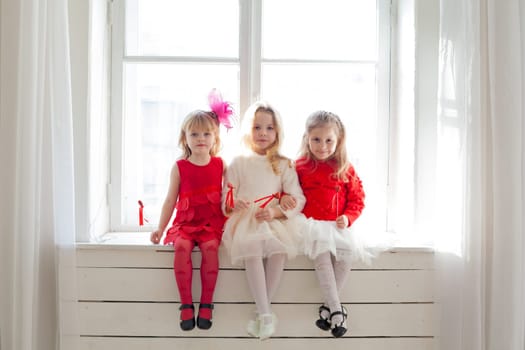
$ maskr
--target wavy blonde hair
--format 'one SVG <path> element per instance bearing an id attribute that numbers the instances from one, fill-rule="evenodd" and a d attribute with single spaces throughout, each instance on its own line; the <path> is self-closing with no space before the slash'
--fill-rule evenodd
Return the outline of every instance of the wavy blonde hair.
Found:
<path id="1" fill-rule="evenodd" d="M 243 117 L 241 125 L 242 135 L 242 141 L 246 147 L 253 151 L 255 150 L 255 146 L 253 142 L 252 131 L 254 124 L 255 114 L 258 112 L 264 112 L 269 113 L 272 117 L 276 133 L 276 140 L 266 151 L 266 156 L 271 166 L 273 171 L 276 175 L 280 175 L 279 162 L 281 160 L 288 160 L 290 167 L 292 162 L 286 157 L 280 154 L 280 148 L 282 144 L 284 136 L 282 120 L 278 111 L 266 101 L 257 101 L 248 108 Z"/>
<path id="2" fill-rule="evenodd" d="M 312 130 L 319 127 L 331 126 L 333 129 L 337 137 L 337 143 L 335 151 L 332 157 L 336 164 L 336 167 L 333 175 L 339 179 L 345 182 L 349 180 L 346 175 L 350 165 L 347 154 L 346 145 L 346 135 L 345 128 L 339 116 L 331 112 L 320 110 L 311 114 L 307 119 L 305 125 L 305 131 L 303 135 L 299 154 L 301 158 L 305 158 L 308 160 L 313 160 L 315 164 L 315 159 L 309 147 L 309 135 Z"/>
<path id="3" fill-rule="evenodd" d="M 215 115 L 211 112 L 200 110 L 195 110 L 188 114 L 182 124 L 179 137 L 179 145 L 183 152 L 181 159 L 187 159 L 192 155 L 191 150 L 186 141 L 186 135 L 193 130 L 201 130 L 214 132 L 213 133 L 215 137 L 215 142 L 210 151 L 210 156 L 216 156 L 220 149 L 221 145 L 219 128 L 219 124 Z"/>

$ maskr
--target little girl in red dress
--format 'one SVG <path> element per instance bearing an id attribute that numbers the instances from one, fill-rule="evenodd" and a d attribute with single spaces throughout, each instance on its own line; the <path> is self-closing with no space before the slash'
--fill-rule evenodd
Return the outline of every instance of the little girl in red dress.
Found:
<path id="1" fill-rule="evenodd" d="M 225 219 L 221 207 L 221 195 L 225 165 L 222 159 L 216 156 L 220 148 L 219 123 L 231 128 L 228 117 L 232 114 L 228 103 L 217 101 L 217 96 L 214 91 L 210 96 L 211 111 L 195 110 L 188 115 L 182 125 L 179 140 L 179 144 L 185 153 L 172 167 L 168 192 L 163 205 L 157 230 L 151 233 L 150 240 L 158 245 L 175 209 L 176 215 L 172 225 L 167 231 L 163 244 L 174 244 L 174 271 L 181 302 L 180 326 L 182 330 L 190 330 L 196 326 L 201 329 L 209 329 L 212 325 L 213 296 L 217 280 L 219 264 L 218 257 L 218 248 L 221 241 Z M 195 245 L 199 247 L 202 257 L 200 272 L 202 289 L 197 320 L 195 320 L 192 293 L 192 263 L 191 254 Z"/>

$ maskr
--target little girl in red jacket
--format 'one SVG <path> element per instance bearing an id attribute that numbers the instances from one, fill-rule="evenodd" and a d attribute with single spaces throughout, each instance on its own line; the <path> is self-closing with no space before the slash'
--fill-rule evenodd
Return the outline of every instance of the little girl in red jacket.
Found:
<path id="1" fill-rule="evenodd" d="M 319 318 L 315 325 L 324 330 L 331 330 L 333 337 L 341 337 L 347 332 L 347 310 L 341 305 L 339 294 L 349 274 L 352 260 L 368 260 L 365 249 L 350 228 L 360 215 L 364 207 L 364 193 L 361 181 L 347 158 L 346 147 L 345 129 L 339 117 L 331 112 L 317 111 L 308 117 L 300 151 L 300 156 L 296 163 L 296 169 L 306 200 L 303 213 L 306 218 L 300 228 L 304 239 L 304 253 L 314 261 L 315 270 L 318 278 L 325 303 L 319 307 Z M 292 198 L 287 196 L 280 202 L 284 210 L 294 205 Z"/>

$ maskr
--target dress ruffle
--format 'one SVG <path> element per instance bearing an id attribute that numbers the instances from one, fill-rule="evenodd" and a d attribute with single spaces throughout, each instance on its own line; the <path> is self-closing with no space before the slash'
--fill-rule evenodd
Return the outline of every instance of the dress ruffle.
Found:
<path id="1" fill-rule="evenodd" d="M 360 261 L 369 264 L 376 254 L 375 254 L 365 246 L 365 243 L 359 235 L 353 228 L 347 228 L 341 229 L 337 228 L 335 221 L 316 220 L 312 218 L 307 218 L 302 215 L 297 218 L 300 223 L 300 231 L 303 239 L 301 246 L 305 255 L 314 260 L 321 253 L 329 252 L 334 256 L 336 260 L 343 260 L 351 262 L 356 261 Z"/>
<path id="2" fill-rule="evenodd" d="M 220 204 L 221 198 L 219 192 L 212 192 L 210 193 L 204 193 L 187 196 L 180 198 L 176 205 L 177 213 L 177 222 L 183 223 L 184 222 L 189 223 L 196 217 L 202 219 L 199 221 L 207 221 L 217 216 L 222 217 L 222 213 L 220 209 Z M 220 217 L 219 224 L 222 225 L 224 221 Z"/>
<path id="3" fill-rule="evenodd" d="M 255 204 L 253 204 L 244 211 L 233 214 L 226 222 L 222 239 L 224 244 L 231 256 L 232 264 L 237 265 L 244 259 L 252 257 L 260 257 L 264 258 L 276 254 L 286 254 L 288 259 L 292 259 L 300 252 L 299 247 L 301 239 L 298 227 L 297 217 L 280 219 L 274 219 L 270 221 L 256 221 L 255 214 L 259 207 Z"/>
<path id="4" fill-rule="evenodd" d="M 220 192 L 211 192 L 209 193 L 203 193 L 179 199 L 176 207 L 177 211 L 177 218 L 172 227 L 167 232 L 164 240 L 164 244 L 169 244 L 173 243 L 178 235 L 188 239 L 194 239 L 197 232 L 199 241 L 207 241 L 213 239 L 221 239 L 225 219 L 220 208 Z"/>

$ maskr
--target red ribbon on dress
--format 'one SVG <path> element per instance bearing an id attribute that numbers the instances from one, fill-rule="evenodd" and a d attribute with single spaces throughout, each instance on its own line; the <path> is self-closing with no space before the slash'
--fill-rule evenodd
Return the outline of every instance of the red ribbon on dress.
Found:
<path id="1" fill-rule="evenodd" d="M 148 220 L 144 218 L 143 214 L 143 210 L 144 206 L 141 200 L 138 200 L 139 208 L 139 225 L 142 226 L 144 225 L 144 222 L 148 222 Z"/>
<path id="2" fill-rule="evenodd" d="M 280 199 L 283 193 L 281 192 L 277 192 L 270 195 L 262 197 L 253 201 L 256 203 L 263 200 L 267 200 L 259 206 L 261 207 L 259 208 L 264 208 L 274 199 Z"/>
<path id="3" fill-rule="evenodd" d="M 226 196 L 225 202 L 226 206 L 233 209 L 235 207 L 234 204 L 233 190 L 234 188 L 232 184 L 230 183 L 227 184 L 227 185 L 229 189 Z"/>
<path id="4" fill-rule="evenodd" d="M 340 190 L 340 186 L 335 186 L 335 190 L 336 192 L 334 196 L 333 195 L 332 204 L 332 208 L 334 208 L 334 202 L 335 200 L 336 215 L 336 219 L 339 215 L 339 204 L 338 195 Z"/>

